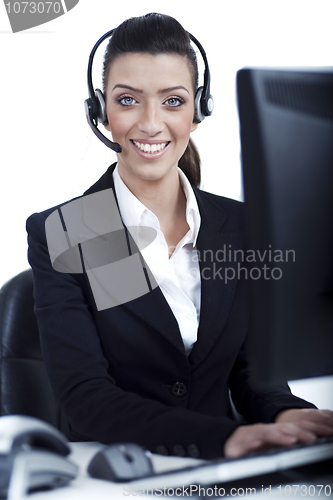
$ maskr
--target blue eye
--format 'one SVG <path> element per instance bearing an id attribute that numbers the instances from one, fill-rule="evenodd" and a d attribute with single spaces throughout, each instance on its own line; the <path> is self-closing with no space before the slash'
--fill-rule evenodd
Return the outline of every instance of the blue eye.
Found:
<path id="1" fill-rule="evenodd" d="M 129 96 L 122 96 L 116 101 L 123 106 L 129 106 L 133 105 L 136 101 L 135 99 Z"/>
<path id="2" fill-rule="evenodd" d="M 167 100 L 166 102 L 168 106 L 173 107 L 178 107 L 182 105 L 185 101 L 182 99 L 178 97 L 172 97 L 168 99 Z"/>

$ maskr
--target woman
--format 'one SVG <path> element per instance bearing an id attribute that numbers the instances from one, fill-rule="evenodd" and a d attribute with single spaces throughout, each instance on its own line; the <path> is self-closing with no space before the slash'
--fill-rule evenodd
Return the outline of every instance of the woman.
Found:
<path id="1" fill-rule="evenodd" d="M 104 69 L 104 92 L 106 101 L 107 129 L 122 149 L 117 161 L 83 197 L 65 204 L 58 213 L 56 207 L 28 218 L 29 258 L 34 273 L 36 310 L 44 358 L 55 395 L 70 424 L 72 440 L 107 442 L 134 441 L 157 453 L 202 457 L 235 456 L 269 445 L 287 445 L 299 441 L 310 441 L 318 435 L 333 433 L 332 412 L 316 410 L 311 404 L 292 396 L 287 386 L 259 394 L 250 385 L 244 344 L 248 320 L 245 284 L 235 279 L 226 282 L 215 272 L 218 252 L 226 244 L 239 248 L 242 243 L 242 204 L 198 190 L 200 171 L 198 154 L 189 139 L 190 133 L 196 129 L 194 100 L 198 81 L 196 59 L 186 32 L 173 18 L 156 14 L 127 20 L 115 30 L 106 51 Z M 101 192 L 108 195 L 115 192 L 117 204 L 128 242 L 131 234 L 145 226 L 152 227 L 156 232 L 155 241 L 142 250 L 145 274 L 157 286 L 113 306 L 99 306 L 92 280 L 103 279 L 108 267 L 100 266 L 98 271 L 88 266 L 84 248 L 79 251 L 85 272 L 58 272 L 46 243 L 45 222 L 51 214 L 61 214 L 62 230 L 79 232 L 66 213 L 79 203 L 85 212 L 89 200 L 101 199 Z M 233 417 L 229 399 L 229 389 L 237 409 L 250 424 L 241 426 Z M 102 225 L 110 220 L 111 214 L 102 210 L 95 219 Z M 136 284 L 136 280 L 125 282 L 125 296 Z M 108 277 L 102 287 L 114 286 L 114 280 Z M 124 286 L 120 277 L 116 290 Z"/>

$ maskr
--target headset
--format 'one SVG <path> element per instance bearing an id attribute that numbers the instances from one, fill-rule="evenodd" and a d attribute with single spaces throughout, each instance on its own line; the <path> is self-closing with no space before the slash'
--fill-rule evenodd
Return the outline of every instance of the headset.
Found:
<path id="1" fill-rule="evenodd" d="M 122 149 L 120 144 L 111 141 L 98 129 L 98 121 L 104 125 L 108 124 L 108 119 L 106 113 L 105 98 L 103 92 L 99 89 L 94 90 L 92 80 L 92 69 L 94 57 L 97 50 L 104 40 L 113 35 L 114 28 L 103 35 L 96 43 L 91 52 L 89 59 L 87 73 L 87 81 L 89 98 L 84 101 L 85 111 L 88 123 L 95 135 L 108 147 L 117 153 L 121 153 Z M 197 89 L 195 97 L 195 114 L 194 121 L 198 123 L 202 122 L 206 116 L 212 115 L 214 105 L 212 96 L 210 93 L 210 73 L 206 54 L 202 46 L 194 36 L 188 33 L 189 37 L 198 48 L 203 59 L 205 65 L 203 86 L 201 86 Z"/>

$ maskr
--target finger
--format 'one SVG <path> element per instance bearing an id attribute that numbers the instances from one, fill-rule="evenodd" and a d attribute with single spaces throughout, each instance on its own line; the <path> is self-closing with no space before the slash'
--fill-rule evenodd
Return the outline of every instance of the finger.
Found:
<path id="1" fill-rule="evenodd" d="M 243 427 L 239 427 L 227 442 L 225 448 L 225 456 L 232 458 L 235 458 L 243 455 L 247 453 L 270 447 L 283 446 L 289 446 L 294 444 L 303 436 L 304 440 L 314 438 L 315 436 L 308 436 L 309 431 L 299 429 L 296 425 L 287 423 L 289 424 L 257 424 Z"/>
<path id="2" fill-rule="evenodd" d="M 333 412 L 330 410 L 306 409 L 296 409 L 292 410 L 287 410 L 278 415 L 275 422 L 280 423 L 294 422 L 296 423 L 304 420 L 309 421 L 320 422 L 325 424 L 331 426 L 333 425 Z"/>
<path id="3" fill-rule="evenodd" d="M 247 453 L 259 450 L 265 446 L 263 442 L 259 440 L 254 440 L 254 441 L 243 443 L 237 442 L 239 443 L 234 443 L 230 446 L 225 448 L 224 453 L 227 458 L 237 458 L 247 454 Z"/>
<path id="4" fill-rule="evenodd" d="M 263 445 L 263 441 L 260 437 L 263 426 L 262 424 L 253 424 L 255 425 L 243 426 L 239 426 L 228 439 L 225 444 L 224 449 L 224 455 L 229 458 L 236 458 L 247 453 L 247 452 L 252 451 L 258 449 Z"/>
<path id="5" fill-rule="evenodd" d="M 331 410 L 327 410 L 323 409 L 325 410 L 318 410 L 328 418 L 333 421 L 333 411 Z"/>
<path id="6" fill-rule="evenodd" d="M 333 435 L 333 427 L 332 425 L 320 422 L 303 420 L 305 421 L 300 421 L 298 422 L 298 426 L 303 429 L 312 432 L 318 436 L 329 436 Z"/>
<path id="7" fill-rule="evenodd" d="M 294 423 L 281 423 L 279 424 L 257 424 L 246 426 L 241 426 L 237 428 L 227 441 L 224 448 L 224 452 L 226 457 L 235 458 L 241 456 L 249 452 L 255 451 L 270 447 L 283 446 L 290 446 L 298 442 L 310 442 L 316 439 L 316 434 L 310 430 L 302 427 Z"/>
<path id="8" fill-rule="evenodd" d="M 272 427 L 273 434 L 267 436 L 268 441 L 274 443 L 282 445 L 288 445 L 293 444 L 300 441 L 303 442 L 309 442 L 313 441 L 316 437 L 316 435 L 311 429 L 305 428 L 293 423 L 286 423 L 282 424 L 277 424 Z M 266 431 L 271 431 L 270 426 L 267 427 Z"/>
<path id="9" fill-rule="evenodd" d="M 332 432 L 333 430 L 333 412 L 329 410 L 318 410 L 318 411 L 311 415 L 313 421 L 317 422 L 326 426 L 331 429 Z"/>
<path id="10" fill-rule="evenodd" d="M 329 425 L 333 425 L 333 412 L 329 410 L 321 410 L 311 409 L 313 410 L 308 410 L 303 412 L 299 412 L 298 417 L 302 420 L 304 417 L 306 420 L 310 420 L 320 422 L 324 422 Z"/>

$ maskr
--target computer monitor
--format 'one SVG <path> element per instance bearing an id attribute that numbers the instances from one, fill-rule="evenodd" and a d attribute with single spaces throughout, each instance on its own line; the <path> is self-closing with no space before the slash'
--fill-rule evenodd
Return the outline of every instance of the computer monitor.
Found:
<path id="1" fill-rule="evenodd" d="M 258 385 L 273 384 L 282 380 L 292 380 L 333 374 L 333 68 L 320 70 L 241 69 L 237 75 L 237 87 L 246 220 L 247 245 L 244 259 L 248 267 L 248 280 L 252 309 L 248 344 L 255 380 Z"/>

